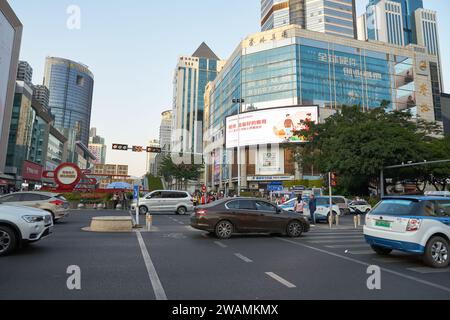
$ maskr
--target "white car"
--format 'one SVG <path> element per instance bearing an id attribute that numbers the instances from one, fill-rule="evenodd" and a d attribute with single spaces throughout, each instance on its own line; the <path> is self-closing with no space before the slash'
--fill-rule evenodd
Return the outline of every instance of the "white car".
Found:
<path id="1" fill-rule="evenodd" d="M 328 216 L 330 212 L 329 206 L 330 198 L 322 196 L 316 198 L 316 206 L 317 208 L 315 214 L 316 221 L 328 221 Z M 292 199 L 284 204 L 279 205 L 280 208 L 286 211 L 295 212 L 295 204 L 298 199 Z M 342 215 L 339 206 L 335 203 L 333 203 L 332 211 L 334 215 Z M 308 204 L 304 207 L 304 211 L 303 215 L 310 218 L 310 213 L 309 206 Z M 304 200 L 305 202 L 309 202 L 309 200 Z"/>
<path id="2" fill-rule="evenodd" d="M 9 254 L 15 250 L 23 244 L 36 242 L 50 235 L 53 227 L 53 222 L 52 215 L 45 211 L 38 209 L 26 207 L 12 206 L 0 204 L 0 256 Z"/>
<path id="3" fill-rule="evenodd" d="M 139 213 L 143 215 L 147 214 L 149 212 L 172 212 L 181 215 L 183 215 L 194 210 L 193 198 L 188 192 L 184 191 L 170 191 L 166 190 L 164 191 L 154 191 L 139 199 Z M 131 207 L 133 213 L 136 209 L 137 201 L 133 201 Z"/>
<path id="4" fill-rule="evenodd" d="M 372 206 L 366 201 L 362 200 L 364 201 L 356 201 L 352 202 L 349 204 L 349 208 L 351 213 L 357 213 L 358 210 L 360 212 L 358 213 L 366 214 L 370 212 L 371 209 L 372 211 Z"/>
<path id="5" fill-rule="evenodd" d="M 388 255 L 394 250 L 398 250 L 409 253 L 422 256 L 426 265 L 436 268 L 444 268 L 450 265 L 450 198 L 440 197 L 407 196 L 409 197 L 389 197 L 382 200 L 366 217 L 366 224 L 364 228 L 365 239 L 375 252 L 381 255 Z"/>

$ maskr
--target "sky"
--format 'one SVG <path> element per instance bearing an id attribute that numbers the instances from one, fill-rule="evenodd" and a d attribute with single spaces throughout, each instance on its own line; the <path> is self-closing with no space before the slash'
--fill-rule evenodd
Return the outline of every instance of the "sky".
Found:
<path id="1" fill-rule="evenodd" d="M 130 165 L 130 175 L 141 176 L 146 172 L 146 154 L 111 151 L 111 143 L 147 146 L 150 139 L 158 139 L 162 111 L 172 109 L 173 87 L 173 76 L 178 56 L 191 55 L 204 40 L 220 58 L 225 59 L 232 53 L 242 39 L 252 33 L 260 31 L 260 0 L 173 0 L 169 1 L 141 0 L 41 0 L 37 1 L 21 0 L 8 0 L 24 26 L 21 51 L 21 59 L 29 62 L 34 70 L 33 81 L 36 85 L 42 83 L 45 56 L 55 56 L 70 59 L 87 65 L 94 74 L 95 79 L 91 126 L 97 128 L 97 134 L 107 139 L 107 163 Z M 443 31 L 450 29 L 449 0 L 424 0 L 424 7 L 438 11 L 442 53 L 450 52 L 450 43 L 444 40 Z M 67 10 L 72 4 L 80 7 L 80 29 L 69 29 L 66 24 L 71 15 Z M 450 89 L 450 60 L 443 55 L 443 70 L 447 93 Z M 357 0 L 357 11 L 362 13 L 368 0 Z"/>

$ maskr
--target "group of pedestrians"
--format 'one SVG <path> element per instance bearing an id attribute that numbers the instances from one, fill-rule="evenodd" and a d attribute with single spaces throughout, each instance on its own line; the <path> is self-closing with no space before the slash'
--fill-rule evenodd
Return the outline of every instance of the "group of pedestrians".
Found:
<path id="1" fill-rule="evenodd" d="M 123 210 L 128 210 L 129 208 L 129 203 L 130 203 L 132 199 L 132 194 L 130 197 L 128 194 L 121 192 L 117 192 L 119 193 L 114 193 L 114 194 L 112 198 L 114 209 L 116 209 L 119 204 L 121 205 Z"/>
<path id="2" fill-rule="evenodd" d="M 314 195 L 310 195 L 309 201 L 308 204 L 303 200 L 303 199 L 302 195 L 299 195 L 295 203 L 294 207 L 294 211 L 299 214 L 303 215 L 305 206 L 307 206 L 308 205 L 310 214 L 310 217 L 313 224 L 316 224 L 315 213 L 317 209 L 317 201 Z"/>

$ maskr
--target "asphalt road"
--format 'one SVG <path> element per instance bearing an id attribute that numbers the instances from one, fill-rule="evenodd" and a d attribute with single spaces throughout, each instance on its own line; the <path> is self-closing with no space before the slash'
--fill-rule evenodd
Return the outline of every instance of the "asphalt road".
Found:
<path id="1" fill-rule="evenodd" d="M 362 229 L 354 230 L 348 218 L 342 220 L 344 226 L 331 230 L 325 225 L 318 225 L 309 233 L 298 239 L 270 237 L 265 235 L 235 236 L 231 240 L 220 241 L 202 232 L 194 230 L 189 226 L 189 216 L 161 215 L 154 216 L 154 230 L 129 233 L 103 234 L 85 232 L 80 229 L 89 225 L 91 216 L 117 215 L 117 212 L 99 211 L 73 211 L 67 219 L 56 225 L 52 236 L 7 257 L 0 258 L 0 299 L 67 300 L 87 299 L 124 300 L 130 299 L 143 300 L 167 299 L 172 300 L 245 300 L 352 299 L 418 299 L 423 300 L 450 299 L 450 269 L 436 270 L 424 267 L 419 258 L 397 253 L 382 258 L 373 253 L 363 239 Z M 81 271 L 81 290 L 68 290 L 66 283 L 68 277 L 67 268 L 73 265 L 79 266 Z M 379 266 L 381 270 L 381 290 L 369 290 L 367 286 L 368 275 L 367 268 L 373 265 Z"/>

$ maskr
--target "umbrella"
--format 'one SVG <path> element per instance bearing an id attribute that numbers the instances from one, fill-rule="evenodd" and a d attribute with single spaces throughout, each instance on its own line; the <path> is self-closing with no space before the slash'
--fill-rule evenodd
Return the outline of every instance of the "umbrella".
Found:
<path id="1" fill-rule="evenodd" d="M 109 184 L 107 187 L 107 189 L 113 189 L 130 190 L 134 188 L 129 184 L 125 182 L 116 182 Z"/>

